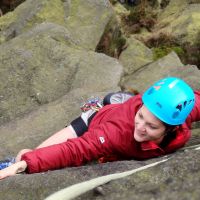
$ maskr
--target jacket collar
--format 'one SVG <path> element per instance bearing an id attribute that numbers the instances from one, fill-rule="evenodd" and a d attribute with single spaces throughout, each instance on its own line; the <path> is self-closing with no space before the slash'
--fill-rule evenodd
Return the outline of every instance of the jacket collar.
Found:
<path id="1" fill-rule="evenodd" d="M 158 149 L 162 151 L 163 152 L 165 151 L 157 145 L 157 144 L 152 141 L 148 141 L 146 142 L 142 142 L 141 144 L 141 148 L 143 151 L 152 150 Z"/>

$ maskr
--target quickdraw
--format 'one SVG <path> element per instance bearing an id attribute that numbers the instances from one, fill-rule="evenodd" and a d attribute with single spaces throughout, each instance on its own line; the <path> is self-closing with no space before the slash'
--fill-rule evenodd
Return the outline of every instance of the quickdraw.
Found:
<path id="1" fill-rule="evenodd" d="M 101 102 L 103 102 L 101 98 L 97 97 L 92 97 L 88 99 L 87 100 L 81 107 L 80 107 L 83 113 L 84 112 L 85 112 L 91 109 L 95 111 L 99 111 L 101 107 L 102 108 L 103 107 L 103 103 Z"/>

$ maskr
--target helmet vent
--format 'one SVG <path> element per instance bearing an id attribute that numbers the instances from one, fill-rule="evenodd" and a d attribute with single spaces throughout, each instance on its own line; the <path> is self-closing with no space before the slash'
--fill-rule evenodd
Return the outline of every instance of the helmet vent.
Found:
<path id="1" fill-rule="evenodd" d="M 172 118 L 174 118 L 174 119 L 178 117 L 180 113 L 180 112 L 177 111 L 173 113 Z"/>
<path id="2" fill-rule="evenodd" d="M 189 100 L 188 105 L 195 100 L 193 99 L 191 100 Z"/>
<path id="3" fill-rule="evenodd" d="M 182 110 L 182 105 L 180 104 L 175 107 L 180 111 Z M 185 102 L 184 101 L 184 103 L 185 103 Z"/>
<path id="4" fill-rule="evenodd" d="M 162 105 L 158 102 L 156 102 L 156 105 L 160 108 L 162 108 Z"/>
<path id="5" fill-rule="evenodd" d="M 148 95 L 150 95 L 154 92 L 154 88 L 152 88 L 148 91 Z"/>
<path id="6" fill-rule="evenodd" d="M 179 78 L 175 77 L 167 77 L 165 78 L 160 80 L 156 82 L 145 91 L 142 97 L 142 101 L 147 108 L 156 116 L 162 121 L 168 124 L 173 125 L 178 125 L 183 124 L 191 112 L 195 105 L 195 95 L 193 89 L 183 80 Z"/>

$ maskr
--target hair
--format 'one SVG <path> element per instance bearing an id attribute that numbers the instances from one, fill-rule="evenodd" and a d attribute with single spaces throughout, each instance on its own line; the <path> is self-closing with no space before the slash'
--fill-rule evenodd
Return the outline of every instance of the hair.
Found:
<path id="1" fill-rule="evenodd" d="M 171 125 L 164 122 L 163 123 L 166 128 L 166 133 L 161 143 L 160 142 L 160 146 L 164 148 L 165 147 L 174 139 L 175 139 L 176 135 L 176 129 L 177 125 Z"/>

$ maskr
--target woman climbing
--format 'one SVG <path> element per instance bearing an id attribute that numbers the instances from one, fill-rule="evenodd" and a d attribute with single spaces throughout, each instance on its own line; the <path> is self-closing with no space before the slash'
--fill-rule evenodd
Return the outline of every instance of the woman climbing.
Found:
<path id="1" fill-rule="evenodd" d="M 43 172 L 49 170 L 59 169 L 72 166 L 79 166 L 89 161 L 98 159 L 102 162 L 109 161 L 127 159 L 137 159 L 141 160 L 165 155 L 174 151 L 184 146 L 189 139 L 191 134 L 191 126 L 192 122 L 200 120 L 200 90 L 194 92 L 189 85 L 179 78 L 172 77 L 168 77 L 157 82 L 145 91 L 143 95 L 139 94 L 132 97 L 123 103 L 119 104 L 110 104 L 100 108 L 98 112 L 90 109 L 85 112 L 68 126 L 45 141 L 34 150 L 24 150 L 18 154 L 16 163 L 0 171 L 0 179 L 14 175 L 19 172 L 34 173 Z"/>

